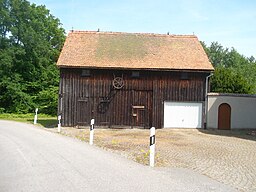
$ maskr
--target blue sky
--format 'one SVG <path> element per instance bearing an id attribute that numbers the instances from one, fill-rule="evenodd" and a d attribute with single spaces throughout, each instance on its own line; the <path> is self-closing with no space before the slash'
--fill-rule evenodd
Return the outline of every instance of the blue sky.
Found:
<path id="1" fill-rule="evenodd" d="M 229 48 L 234 47 L 240 53 L 248 57 L 253 56 L 256 58 L 256 1 L 252 0 L 30 0 L 30 2 L 39 5 L 45 5 L 55 17 L 59 18 L 64 27 L 67 32 L 73 28 L 75 30 L 97 30 L 98 28 L 102 31 L 129 32 L 136 32 L 157 33 L 164 34 L 168 32 L 171 34 L 194 34 L 198 36 L 199 40 L 204 41 L 208 46 L 212 41 L 217 41 L 225 47 Z"/>

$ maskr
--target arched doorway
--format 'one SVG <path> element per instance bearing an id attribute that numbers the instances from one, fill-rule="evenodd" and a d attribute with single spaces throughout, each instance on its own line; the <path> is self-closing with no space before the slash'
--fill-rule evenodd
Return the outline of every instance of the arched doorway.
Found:
<path id="1" fill-rule="evenodd" d="M 230 105 L 226 103 L 223 103 L 219 106 L 218 111 L 218 129 L 225 130 L 230 130 L 231 128 L 231 109 Z"/>

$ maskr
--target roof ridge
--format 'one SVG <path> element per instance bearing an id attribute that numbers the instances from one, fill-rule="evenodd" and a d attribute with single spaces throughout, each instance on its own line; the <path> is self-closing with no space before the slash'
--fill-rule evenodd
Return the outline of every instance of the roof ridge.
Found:
<path id="1" fill-rule="evenodd" d="M 141 33 L 135 32 L 137 33 L 127 32 L 121 32 L 105 31 L 90 31 L 84 30 L 86 31 L 80 30 L 72 30 L 68 33 L 71 34 L 69 33 L 86 34 L 101 34 L 118 35 L 122 34 L 127 35 L 144 35 L 153 36 L 162 37 L 160 36 L 164 37 L 168 36 L 178 38 L 197 38 L 197 36 L 195 35 L 183 35 L 171 34 L 167 34 L 151 33 Z"/>

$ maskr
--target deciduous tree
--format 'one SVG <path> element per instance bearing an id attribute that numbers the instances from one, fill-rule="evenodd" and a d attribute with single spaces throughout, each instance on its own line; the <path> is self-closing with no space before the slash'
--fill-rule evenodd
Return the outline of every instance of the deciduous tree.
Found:
<path id="1" fill-rule="evenodd" d="M 42 91 L 46 92 L 48 91 L 52 93 L 52 86 L 58 86 L 58 71 L 55 64 L 63 44 L 65 36 L 64 30 L 61 26 L 60 21 L 51 14 L 49 10 L 47 10 L 45 6 L 39 6 L 32 4 L 25 0 L 0 0 L 0 78 L 0 108 L 4 108 L 5 112 L 28 112 L 35 108 L 35 106 L 40 108 L 40 97 Z M 53 114 L 53 110 L 49 108 L 49 112 Z M 57 102 L 55 98 L 55 103 Z"/>
<path id="2" fill-rule="evenodd" d="M 215 67 L 215 71 L 214 75 L 211 79 L 211 91 L 215 92 L 230 93 L 256 93 L 256 65 L 254 57 L 247 58 L 239 53 L 233 48 L 229 49 L 224 47 L 217 42 L 213 42 L 209 47 L 202 41 L 202 46 L 203 46 L 207 54 L 210 61 L 213 65 Z"/>

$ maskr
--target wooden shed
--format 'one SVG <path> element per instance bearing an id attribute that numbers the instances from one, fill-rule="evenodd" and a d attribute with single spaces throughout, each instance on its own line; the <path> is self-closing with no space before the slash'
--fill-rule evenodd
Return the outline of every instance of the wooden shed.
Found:
<path id="1" fill-rule="evenodd" d="M 68 34 L 56 66 L 60 68 L 59 112 L 62 116 L 62 126 L 80 126 L 89 125 L 91 118 L 95 118 L 95 124 L 99 126 L 118 127 L 139 127 L 148 128 L 153 125 L 157 128 L 170 127 L 185 127 L 200 128 L 203 126 L 206 83 L 206 77 L 214 70 L 205 53 L 197 37 L 193 35 L 166 35 L 156 34 L 134 33 L 100 32 L 86 31 L 73 31 Z"/>

